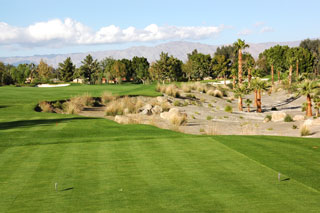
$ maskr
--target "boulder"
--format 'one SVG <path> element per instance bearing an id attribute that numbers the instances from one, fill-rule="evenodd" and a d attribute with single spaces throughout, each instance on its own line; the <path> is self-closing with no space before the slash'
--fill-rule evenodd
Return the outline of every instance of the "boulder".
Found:
<path id="1" fill-rule="evenodd" d="M 293 118 L 294 121 L 301 121 L 305 120 L 305 116 L 301 115 L 295 115 Z"/>
<path id="2" fill-rule="evenodd" d="M 152 109 L 152 105 L 151 104 L 147 104 L 142 108 L 144 109 L 151 110 Z"/>
<path id="3" fill-rule="evenodd" d="M 128 117 L 126 116 L 120 115 L 116 115 L 114 121 L 116 121 L 118 123 L 123 124 L 127 124 L 131 123 L 132 120 Z"/>
<path id="4" fill-rule="evenodd" d="M 272 121 L 275 122 L 284 121 L 284 117 L 285 118 L 287 114 L 284 112 L 273 112 L 272 115 Z"/>
<path id="5" fill-rule="evenodd" d="M 180 110 L 177 108 L 171 108 L 168 112 L 164 112 L 160 113 L 160 117 L 166 120 L 170 120 L 172 116 L 177 114 L 181 114 Z"/>
<path id="6" fill-rule="evenodd" d="M 143 109 L 140 113 L 140 114 L 145 115 L 151 115 L 152 113 L 151 108 L 150 110 L 146 109 Z"/>
<path id="7" fill-rule="evenodd" d="M 159 103 L 165 102 L 166 100 L 166 98 L 159 96 L 156 98 Z"/>
<path id="8" fill-rule="evenodd" d="M 162 112 L 163 111 L 162 107 L 161 107 L 157 105 L 153 107 L 151 111 L 153 115 L 154 114 L 158 114 Z"/>

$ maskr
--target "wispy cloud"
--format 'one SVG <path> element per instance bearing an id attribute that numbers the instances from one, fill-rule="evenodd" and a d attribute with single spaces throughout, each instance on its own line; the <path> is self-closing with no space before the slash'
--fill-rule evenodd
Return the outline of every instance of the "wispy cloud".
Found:
<path id="1" fill-rule="evenodd" d="M 264 27 L 260 30 L 260 33 L 271 32 L 275 31 L 274 30 L 272 27 L 266 26 Z"/>
<path id="2" fill-rule="evenodd" d="M 259 22 L 259 21 L 255 23 L 254 26 L 255 27 L 260 27 L 265 25 L 265 23 L 263 22 Z"/>
<path id="3" fill-rule="evenodd" d="M 252 34 L 252 30 L 248 29 L 245 29 L 241 30 L 241 31 L 237 33 L 237 35 L 242 36 L 246 36 Z"/>
<path id="4" fill-rule="evenodd" d="M 66 20 L 55 19 L 44 22 L 39 22 L 23 28 L 19 27 L 11 26 L 4 22 L 0 22 L 0 45 L 6 45 L 35 46 L 51 46 L 70 45 L 101 44 L 107 44 L 133 42 L 142 42 L 177 39 L 183 39 L 198 40 L 211 37 L 217 35 L 223 30 L 224 26 L 159 26 L 155 24 L 151 24 L 142 29 L 138 29 L 132 26 L 124 29 L 114 25 L 105 26 L 94 32 L 90 27 L 69 18 L 64 19 Z"/>

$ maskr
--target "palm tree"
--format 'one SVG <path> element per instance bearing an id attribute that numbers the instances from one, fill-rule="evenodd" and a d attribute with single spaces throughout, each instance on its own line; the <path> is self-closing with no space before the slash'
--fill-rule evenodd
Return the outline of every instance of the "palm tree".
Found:
<path id="1" fill-rule="evenodd" d="M 246 99 L 245 103 L 247 106 L 247 111 L 250 112 L 250 106 L 252 102 L 250 99 Z"/>
<path id="2" fill-rule="evenodd" d="M 245 57 L 246 55 L 245 60 L 245 64 L 248 71 L 248 86 L 250 87 L 252 75 L 252 69 L 253 69 L 255 65 L 255 61 L 254 58 L 250 55 L 252 54 L 246 54 Z"/>
<path id="3" fill-rule="evenodd" d="M 237 42 L 234 43 L 234 46 L 236 50 L 238 53 L 238 75 L 239 83 L 241 86 L 242 82 L 242 50 L 244 50 L 244 49 L 249 47 L 249 45 L 245 43 L 245 40 L 238 39 Z"/>
<path id="4" fill-rule="evenodd" d="M 234 93 L 236 98 L 238 98 L 238 107 L 239 111 L 243 111 L 242 97 L 247 94 L 248 94 L 249 91 L 246 84 L 244 85 L 240 85 L 234 89 Z"/>
<path id="5" fill-rule="evenodd" d="M 320 101 L 320 96 L 317 96 L 313 98 L 313 99 L 315 106 L 314 106 L 316 113 L 316 117 L 319 117 Z"/>
<path id="6" fill-rule="evenodd" d="M 268 86 L 267 82 L 262 80 L 259 78 L 255 78 L 253 83 L 252 84 L 253 89 L 254 87 L 255 93 L 255 98 L 257 110 L 257 112 L 261 113 L 262 111 L 261 94 L 261 92 L 267 89 L 268 87 Z"/>
<path id="7" fill-rule="evenodd" d="M 305 95 L 307 98 L 307 105 L 306 116 L 311 117 L 312 115 L 312 98 L 313 94 L 317 92 L 319 90 L 320 86 L 316 81 L 305 80 L 304 83 L 303 81 L 299 87 L 300 91 L 299 89 L 300 94 Z"/>

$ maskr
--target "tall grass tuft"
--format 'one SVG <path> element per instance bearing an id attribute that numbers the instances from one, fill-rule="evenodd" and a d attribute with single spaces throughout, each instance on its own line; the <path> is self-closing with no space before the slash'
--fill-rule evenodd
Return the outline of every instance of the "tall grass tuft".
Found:
<path id="1" fill-rule="evenodd" d="M 39 107 L 40 107 L 42 112 L 53 112 L 54 110 L 54 109 L 51 105 L 51 104 L 45 101 L 43 101 L 39 103 Z"/>
<path id="2" fill-rule="evenodd" d="M 111 101 L 115 100 L 117 97 L 118 96 L 113 96 L 111 92 L 106 91 L 104 92 L 103 93 L 101 97 L 101 100 L 102 104 L 106 104 L 110 102 Z"/>
<path id="3" fill-rule="evenodd" d="M 307 136 L 311 134 L 309 129 L 307 125 L 303 125 L 301 128 L 300 133 L 301 136 Z"/>

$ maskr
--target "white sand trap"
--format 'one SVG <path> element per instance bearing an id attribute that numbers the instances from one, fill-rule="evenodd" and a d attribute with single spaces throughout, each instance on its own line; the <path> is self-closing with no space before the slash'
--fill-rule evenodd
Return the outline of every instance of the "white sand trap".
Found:
<path id="1" fill-rule="evenodd" d="M 61 87 L 70 86 L 70 84 L 41 84 L 39 85 L 35 86 L 37 87 Z"/>

